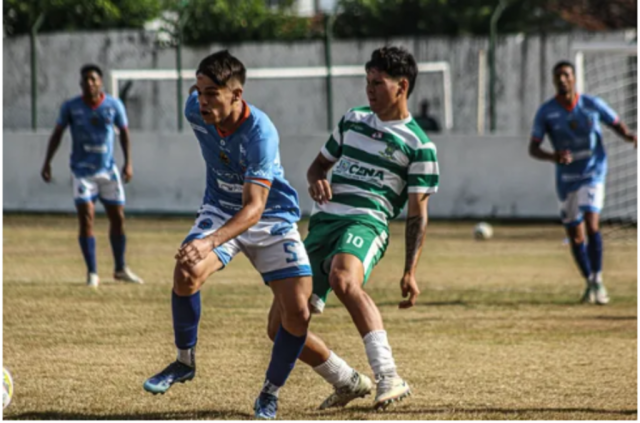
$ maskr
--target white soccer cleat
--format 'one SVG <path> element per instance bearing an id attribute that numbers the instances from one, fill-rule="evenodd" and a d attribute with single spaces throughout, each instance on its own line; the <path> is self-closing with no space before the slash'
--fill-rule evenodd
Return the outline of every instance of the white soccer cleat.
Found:
<path id="1" fill-rule="evenodd" d="M 410 386 L 402 379 L 397 375 L 395 376 L 382 376 L 377 379 L 377 388 L 376 397 L 374 403 L 374 409 L 379 410 L 385 410 L 391 403 L 400 401 L 411 394 Z"/>
<path id="2" fill-rule="evenodd" d="M 593 288 L 595 299 L 595 303 L 599 305 L 605 305 L 609 303 L 610 299 L 609 297 L 606 289 L 602 283 L 596 283 Z"/>
<path id="3" fill-rule="evenodd" d="M 99 276 L 95 273 L 88 273 L 87 280 L 87 286 L 93 288 L 97 288 L 99 285 L 100 281 Z"/>
<path id="4" fill-rule="evenodd" d="M 135 274 L 127 267 L 122 270 L 114 272 L 114 278 L 116 281 L 120 281 L 128 283 L 143 284 L 144 282 L 140 277 Z"/>
<path id="5" fill-rule="evenodd" d="M 373 384 L 370 378 L 363 374 L 353 371 L 352 381 L 349 385 L 338 388 L 320 405 L 319 409 L 322 410 L 335 407 L 343 407 L 353 400 L 358 398 L 362 398 L 370 394 L 373 388 Z"/>

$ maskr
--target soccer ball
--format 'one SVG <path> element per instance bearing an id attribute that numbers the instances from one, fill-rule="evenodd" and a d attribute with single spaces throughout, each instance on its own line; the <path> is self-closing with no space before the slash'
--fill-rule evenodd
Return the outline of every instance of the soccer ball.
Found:
<path id="1" fill-rule="evenodd" d="M 13 381 L 11 376 L 8 370 L 3 367 L 3 410 L 10 404 L 13 394 Z"/>
<path id="2" fill-rule="evenodd" d="M 478 240 L 486 240 L 491 238 L 493 234 L 493 230 L 490 224 L 489 224 L 485 222 L 480 222 L 475 226 L 474 231 L 474 237 Z"/>

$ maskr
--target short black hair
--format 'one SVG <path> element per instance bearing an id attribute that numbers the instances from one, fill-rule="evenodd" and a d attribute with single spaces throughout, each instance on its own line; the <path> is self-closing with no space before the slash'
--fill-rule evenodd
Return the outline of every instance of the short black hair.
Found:
<path id="1" fill-rule="evenodd" d="M 552 72 L 554 76 L 558 70 L 563 67 L 568 67 L 572 69 L 572 72 L 575 76 L 575 67 L 573 63 L 567 60 L 561 60 L 554 65 Z"/>
<path id="2" fill-rule="evenodd" d="M 225 87 L 230 80 L 235 79 L 244 85 L 246 78 L 246 68 L 240 60 L 230 54 L 228 50 L 222 50 L 205 57 L 199 64 L 196 74 L 202 74 L 213 80 L 216 85 Z"/>
<path id="3" fill-rule="evenodd" d="M 85 64 L 80 70 L 80 74 L 84 77 L 86 73 L 93 72 L 97 73 L 102 79 L 103 75 L 102 71 L 100 67 L 94 64 Z"/>
<path id="4" fill-rule="evenodd" d="M 368 71 L 373 68 L 385 72 L 390 76 L 394 78 L 406 77 L 409 82 L 409 87 L 407 97 L 411 95 L 414 87 L 418 71 L 416 62 L 413 56 L 405 49 L 401 47 L 389 46 L 385 46 L 373 51 L 370 61 L 366 62 L 365 69 Z"/>

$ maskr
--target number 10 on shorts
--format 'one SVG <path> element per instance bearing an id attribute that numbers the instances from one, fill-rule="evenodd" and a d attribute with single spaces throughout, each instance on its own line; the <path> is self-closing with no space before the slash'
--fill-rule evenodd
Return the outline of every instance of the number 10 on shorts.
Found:
<path id="1" fill-rule="evenodd" d="M 347 244 L 351 244 L 357 247 L 357 248 L 361 248 L 362 247 L 364 242 L 362 238 L 359 236 L 354 236 L 353 234 L 349 233 L 347 235 Z"/>

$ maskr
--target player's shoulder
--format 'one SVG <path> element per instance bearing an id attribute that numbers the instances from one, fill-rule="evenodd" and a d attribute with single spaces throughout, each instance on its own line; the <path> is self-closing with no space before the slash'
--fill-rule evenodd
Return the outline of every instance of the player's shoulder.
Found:
<path id="1" fill-rule="evenodd" d="M 124 109 L 124 105 L 120 99 L 112 96 L 112 95 L 105 93 L 105 97 L 103 102 L 102 105 L 106 107 L 114 107 L 118 109 Z"/>
<path id="2" fill-rule="evenodd" d="M 599 97 L 594 95 L 586 94 L 580 94 L 580 99 L 583 106 L 591 107 L 596 106 L 603 103 L 603 100 Z"/>
<path id="3" fill-rule="evenodd" d="M 249 133 L 251 139 L 257 139 L 261 140 L 274 138 L 277 139 L 278 135 L 277 129 L 272 121 L 266 113 L 254 105 L 247 103 L 247 107 L 249 107 L 249 116 L 247 119 L 247 130 Z"/>
<path id="4" fill-rule="evenodd" d="M 62 104 L 63 107 L 68 106 L 66 107 L 78 106 L 84 104 L 84 101 L 81 95 L 77 95 L 77 96 L 72 97 L 65 100 Z"/>
<path id="5" fill-rule="evenodd" d="M 414 118 L 410 118 L 412 119 L 407 123 L 405 125 L 410 135 L 408 141 L 411 145 L 412 143 L 414 148 L 424 148 L 428 145 L 435 149 L 435 145 L 432 140 L 428 137 L 424 131 L 419 125 Z"/>
<path id="6" fill-rule="evenodd" d="M 537 113 L 538 117 L 546 118 L 550 114 L 557 112 L 563 108 L 558 102 L 554 96 L 548 99 L 541 104 L 538 108 Z"/>
<path id="7" fill-rule="evenodd" d="M 374 116 L 373 112 L 369 106 L 360 106 L 349 109 L 343 116 L 343 121 L 361 121 L 366 120 Z"/>

